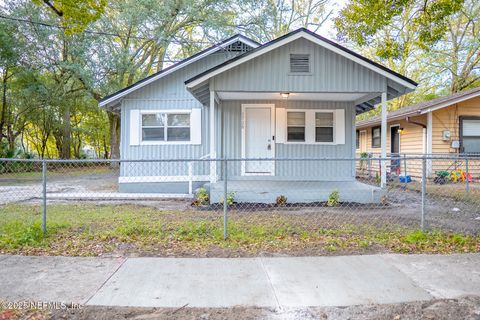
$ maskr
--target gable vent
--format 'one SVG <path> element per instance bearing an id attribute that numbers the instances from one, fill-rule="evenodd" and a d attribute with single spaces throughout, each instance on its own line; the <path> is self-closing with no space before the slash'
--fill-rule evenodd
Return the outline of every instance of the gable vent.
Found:
<path id="1" fill-rule="evenodd" d="M 243 53 L 251 50 L 253 48 L 240 41 L 237 41 L 224 48 L 225 51 L 232 52 L 238 52 Z"/>
<path id="2" fill-rule="evenodd" d="M 293 73 L 309 73 L 310 71 L 310 55 L 308 54 L 290 54 L 290 72 Z"/>

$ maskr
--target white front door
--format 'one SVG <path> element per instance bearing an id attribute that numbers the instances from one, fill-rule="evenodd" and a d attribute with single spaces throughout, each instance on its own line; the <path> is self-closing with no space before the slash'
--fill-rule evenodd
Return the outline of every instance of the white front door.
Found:
<path id="1" fill-rule="evenodd" d="M 264 158 L 274 158 L 275 154 L 275 142 L 273 141 L 274 133 L 274 123 L 275 119 L 274 112 L 275 110 L 274 105 L 264 104 L 244 104 L 242 107 L 242 157 L 247 159 Z M 242 167 L 242 174 L 247 175 L 274 175 L 274 161 L 244 161 Z"/>

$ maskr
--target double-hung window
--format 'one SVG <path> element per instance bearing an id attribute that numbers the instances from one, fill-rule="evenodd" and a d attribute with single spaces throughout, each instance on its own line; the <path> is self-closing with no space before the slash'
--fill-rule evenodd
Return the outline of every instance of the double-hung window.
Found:
<path id="1" fill-rule="evenodd" d="M 461 136 L 462 146 L 462 153 L 473 153 L 477 154 L 480 153 L 480 117 L 460 117 Z"/>
<path id="2" fill-rule="evenodd" d="M 287 142 L 305 142 L 305 112 L 287 112 Z"/>
<path id="3" fill-rule="evenodd" d="M 327 144 L 342 143 L 342 136 L 336 138 L 336 131 L 338 125 L 343 128 L 342 120 L 343 110 L 340 111 L 340 115 L 336 115 L 337 110 L 307 109 L 292 109 L 286 111 L 287 126 L 286 143 L 323 144 Z"/>
<path id="4" fill-rule="evenodd" d="M 333 112 L 315 112 L 315 142 L 334 142 L 334 137 L 333 133 L 334 131 L 334 121 Z"/>
<path id="5" fill-rule="evenodd" d="M 142 141 L 153 142 L 151 141 L 166 142 L 186 142 L 190 141 L 190 113 L 173 113 L 157 112 L 155 113 L 146 113 L 142 114 Z"/>

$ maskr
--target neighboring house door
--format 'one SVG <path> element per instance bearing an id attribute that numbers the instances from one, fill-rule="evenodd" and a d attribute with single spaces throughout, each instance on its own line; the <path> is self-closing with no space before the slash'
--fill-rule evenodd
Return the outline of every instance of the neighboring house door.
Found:
<path id="1" fill-rule="evenodd" d="M 360 152 L 367 152 L 367 132 L 366 130 L 362 130 L 361 132 L 360 130 Z"/>
<path id="2" fill-rule="evenodd" d="M 273 140 L 274 134 L 274 105 L 248 104 L 242 105 L 242 121 L 243 125 L 242 130 L 242 157 L 247 159 L 264 158 L 274 158 L 275 152 L 274 153 L 275 143 Z M 247 175 L 274 175 L 274 161 L 244 161 L 242 164 L 242 174 Z"/>
<path id="3" fill-rule="evenodd" d="M 398 174 L 400 173 L 400 160 L 399 156 L 400 150 L 400 137 L 399 126 L 392 126 L 390 129 L 390 139 L 391 137 L 390 145 L 391 151 L 390 149 L 392 159 L 391 164 L 391 172 L 394 172 Z"/>

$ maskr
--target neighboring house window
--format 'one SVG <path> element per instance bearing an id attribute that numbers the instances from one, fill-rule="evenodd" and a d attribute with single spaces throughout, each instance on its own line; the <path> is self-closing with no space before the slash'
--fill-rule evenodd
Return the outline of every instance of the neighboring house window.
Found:
<path id="1" fill-rule="evenodd" d="M 372 147 L 375 148 L 379 148 L 381 145 L 381 127 L 379 126 L 377 127 L 373 127 L 372 130 Z"/>
<path id="2" fill-rule="evenodd" d="M 290 54 L 290 73 L 310 73 L 310 55 L 308 54 Z"/>
<path id="3" fill-rule="evenodd" d="M 190 141 L 190 113 L 144 113 L 142 116 L 142 141 Z"/>
<path id="4" fill-rule="evenodd" d="M 461 129 L 462 151 L 464 153 L 480 153 L 480 118 L 476 117 L 460 117 L 461 121 L 461 125 L 462 131 Z"/>
<path id="5" fill-rule="evenodd" d="M 292 142 L 305 142 L 305 112 L 287 112 L 287 141 Z"/>
<path id="6" fill-rule="evenodd" d="M 315 142 L 334 142 L 333 131 L 334 123 L 333 112 L 315 112 Z"/>
<path id="7" fill-rule="evenodd" d="M 356 149 L 359 149 L 360 147 L 360 134 L 359 130 L 356 130 Z"/>

